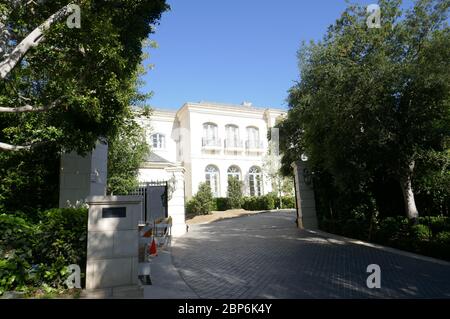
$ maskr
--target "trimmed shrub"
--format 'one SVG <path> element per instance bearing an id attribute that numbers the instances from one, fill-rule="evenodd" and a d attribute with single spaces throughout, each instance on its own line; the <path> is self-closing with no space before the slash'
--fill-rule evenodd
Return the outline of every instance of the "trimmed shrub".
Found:
<path id="1" fill-rule="evenodd" d="M 190 200 L 186 204 L 186 210 L 187 214 L 191 216 L 200 215 L 204 215 L 208 214 L 215 209 L 215 202 L 209 185 L 205 183 L 201 183 L 198 190 L 197 194 Z"/>
<path id="2" fill-rule="evenodd" d="M 379 223 L 379 227 L 375 237 L 377 242 L 383 244 L 390 245 L 403 242 L 408 236 L 408 229 L 409 223 L 406 217 L 397 216 L 399 217 L 390 217 L 386 218 Z"/>
<path id="3" fill-rule="evenodd" d="M 186 202 L 185 205 L 186 216 L 193 216 L 197 215 L 196 213 L 199 209 L 198 207 L 200 206 L 198 202 L 195 198 L 192 198 Z"/>
<path id="4" fill-rule="evenodd" d="M 275 202 L 277 199 L 276 195 L 275 195 L 272 193 L 260 197 L 261 201 L 260 202 L 261 206 L 258 208 L 261 210 L 270 210 L 275 209 Z"/>
<path id="5" fill-rule="evenodd" d="M 268 194 L 268 195 L 261 196 L 257 197 L 254 196 L 250 197 L 244 197 L 243 200 L 242 208 L 246 210 L 256 211 L 259 210 L 271 210 L 275 208 L 275 201 L 273 196 Z"/>
<path id="6" fill-rule="evenodd" d="M 230 177 L 228 178 L 227 199 L 227 205 L 225 205 L 231 209 L 236 209 L 241 208 L 243 195 L 242 192 L 242 183 L 238 178 L 234 177 Z"/>
<path id="7" fill-rule="evenodd" d="M 282 199 L 283 208 L 296 208 L 295 199 L 295 197 L 293 196 L 283 196 Z"/>
<path id="8" fill-rule="evenodd" d="M 215 205 L 214 210 L 219 211 L 225 211 L 229 209 L 231 209 L 231 204 L 230 206 L 229 200 L 228 198 L 220 197 L 214 199 Z"/>
<path id="9" fill-rule="evenodd" d="M 450 260 L 450 231 L 445 231 L 437 234 L 431 241 L 426 253 L 431 256 L 434 257 L 443 259 Z"/>
<path id="10" fill-rule="evenodd" d="M 249 211 L 258 210 L 257 205 L 257 198 L 255 197 L 244 197 L 243 200 L 242 208 L 246 210 L 251 210 Z"/>

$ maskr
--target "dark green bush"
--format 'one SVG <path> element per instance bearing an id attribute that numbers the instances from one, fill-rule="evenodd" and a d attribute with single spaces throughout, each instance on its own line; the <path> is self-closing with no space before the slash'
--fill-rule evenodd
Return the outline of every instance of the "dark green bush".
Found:
<path id="1" fill-rule="evenodd" d="M 342 229 L 342 222 L 341 224 L 338 220 L 326 218 L 322 218 L 324 219 L 319 220 L 319 228 L 324 231 L 335 234 L 343 234 Z"/>
<path id="2" fill-rule="evenodd" d="M 270 193 L 268 194 L 260 197 L 261 201 L 260 200 L 261 205 L 259 209 L 264 210 L 270 210 L 275 209 L 275 203 L 277 199 L 276 195 L 272 193 Z"/>
<path id="3" fill-rule="evenodd" d="M 32 284 L 32 279 L 29 272 L 34 257 L 33 253 L 35 234 L 36 236 L 36 227 L 22 218 L 11 215 L 1 214 L 0 217 L 0 296 L 6 291 L 17 288 L 22 289 L 27 285 Z"/>
<path id="4" fill-rule="evenodd" d="M 67 265 L 76 264 L 80 266 L 83 280 L 86 262 L 87 238 L 87 208 L 65 208 L 63 209 L 52 209 L 39 214 L 40 222 L 34 223 L 22 218 L 4 214 L 0 215 L 0 294 L 8 290 L 28 290 L 32 287 L 39 287 L 45 285 L 56 288 L 62 288 L 67 275 Z"/>
<path id="5" fill-rule="evenodd" d="M 204 215 L 208 214 L 215 209 L 215 203 L 210 187 L 205 183 L 200 183 L 198 191 L 192 199 L 187 202 L 185 206 L 186 212 L 189 216 Z"/>
<path id="6" fill-rule="evenodd" d="M 41 221 L 38 225 L 39 240 L 35 248 L 41 258 L 37 258 L 45 281 L 51 283 L 52 286 L 61 287 L 67 276 L 66 267 L 71 264 L 76 264 L 80 266 L 83 272 L 86 266 L 87 236 L 88 209 L 80 208 L 64 208 L 62 209 L 51 209 L 40 214 Z"/>
<path id="7" fill-rule="evenodd" d="M 238 178 L 234 177 L 229 177 L 228 179 L 227 196 L 226 207 L 229 207 L 226 209 L 237 209 L 241 208 L 243 195 L 242 192 L 242 187 L 243 187 L 242 183 Z"/>
<path id="8" fill-rule="evenodd" d="M 416 225 L 412 225 L 410 229 L 410 236 L 412 240 L 419 241 L 425 241 L 430 239 L 431 237 L 431 232 L 428 226 L 422 224 L 418 224 Z"/>
<path id="9" fill-rule="evenodd" d="M 430 256 L 443 259 L 450 260 L 450 231 L 446 231 L 438 233 L 433 239 L 432 239 L 428 248 L 426 252 Z"/>
<path id="10" fill-rule="evenodd" d="M 448 217 L 422 217 L 418 219 L 418 224 L 414 224 L 405 217 L 398 216 L 396 217 L 390 217 L 386 218 L 379 223 L 376 234 L 375 241 L 381 244 L 438 258 L 450 260 L 450 231 L 439 231 L 447 228 Z"/>
<path id="11" fill-rule="evenodd" d="M 442 216 L 426 216 L 424 217 L 419 217 L 418 220 L 419 224 L 423 224 L 428 226 L 433 234 L 435 235 L 441 232 L 446 231 L 450 231 L 450 218 Z"/>
<path id="12" fill-rule="evenodd" d="M 275 208 L 275 200 L 273 196 L 269 194 L 267 195 L 256 197 L 255 196 L 249 197 L 244 197 L 243 200 L 242 208 L 246 210 L 254 211 L 261 210 L 271 210 Z"/>
<path id="13" fill-rule="evenodd" d="M 366 240 L 368 239 L 368 227 L 367 223 L 363 220 L 362 219 L 352 218 L 353 219 L 348 219 L 342 226 L 342 233 L 343 235 L 348 237 L 357 239 Z"/>
<path id="14" fill-rule="evenodd" d="M 243 199 L 242 208 L 246 210 L 256 210 L 256 197 L 244 197 Z"/>
<path id="15" fill-rule="evenodd" d="M 197 208 L 198 204 L 198 201 L 195 200 L 195 198 L 192 198 L 186 202 L 185 205 L 186 216 L 192 217 L 190 216 L 195 216 L 196 214 L 195 212 L 199 209 Z"/>
<path id="16" fill-rule="evenodd" d="M 375 236 L 377 242 L 388 245 L 392 245 L 396 243 L 403 243 L 408 237 L 408 231 L 409 223 L 406 217 L 396 216 L 398 217 L 390 217 L 386 218 L 380 222 L 377 232 Z"/>
<path id="17" fill-rule="evenodd" d="M 282 202 L 283 208 L 296 208 L 295 199 L 295 197 L 293 196 L 283 196 L 282 198 Z"/>
<path id="18" fill-rule="evenodd" d="M 220 197 L 214 199 L 215 201 L 215 206 L 214 210 L 219 211 L 225 211 L 232 208 L 231 207 L 231 206 L 228 198 Z"/>

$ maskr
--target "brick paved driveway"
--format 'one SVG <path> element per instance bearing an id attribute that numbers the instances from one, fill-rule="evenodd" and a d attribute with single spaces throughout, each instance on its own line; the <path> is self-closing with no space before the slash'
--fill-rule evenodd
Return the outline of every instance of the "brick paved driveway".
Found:
<path id="1" fill-rule="evenodd" d="M 295 215 L 291 213 L 265 213 L 252 216 L 230 219 L 203 225 L 191 226 L 189 233 L 177 240 L 172 249 L 173 262 L 183 278 L 200 298 L 378 298 L 450 298 L 450 266 L 443 265 L 369 247 L 325 238 L 295 228 Z M 367 274 L 366 267 L 370 264 L 378 264 L 381 268 L 381 289 L 368 289 L 366 285 Z"/>

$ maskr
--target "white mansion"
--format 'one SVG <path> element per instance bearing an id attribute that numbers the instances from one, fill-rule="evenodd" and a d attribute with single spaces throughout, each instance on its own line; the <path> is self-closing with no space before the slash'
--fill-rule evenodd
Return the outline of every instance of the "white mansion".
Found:
<path id="1" fill-rule="evenodd" d="M 215 197 L 226 197 L 228 175 L 237 176 L 244 183 L 246 195 L 257 196 L 266 194 L 272 190 L 271 184 L 263 174 L 263 156 L 267 153 L 268 145 L 267 134 L 269 129 L 275 125 L 275 121 L 287 113 L 283 110 L 271 108 L 257 108 L 248 103 L 240 105 L 233 105 L 205 102 L 198 103 L 185 103 L 178 111 L 154 109 L 150 119 L 142 117 L 137 120 L 144 127 L 152 152 L 147 158 L 139 172 L 139 182 L 150 182 L 160 180 L 167 180 L 174 171 L 184 171 L 185 197 L 189 199 L 197 192 L 199 184 L 206 181 L 210 186 Z"/>

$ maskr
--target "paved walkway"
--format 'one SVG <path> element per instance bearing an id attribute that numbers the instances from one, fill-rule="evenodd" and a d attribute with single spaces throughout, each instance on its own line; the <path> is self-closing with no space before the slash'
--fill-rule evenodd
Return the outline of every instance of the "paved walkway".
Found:
<path id="1" fill-rule="evenodd" d="M 177 240 L 172 248 L 172 261 L 178 271 L 175 276 L 183 292 L 173 297 L 194 299 L 194 295 L 203 298 L 378 298 L 450 298 L 450 268 L 449 264 L 417 259 L 406 255 L 334 239 L 295 228 L 295 214 L 283 212 L 261 214 L 218 221 L 210 224 L 191 225 L 189 233 Z M 381 289 L 369 289 L 366 285 L 367 276 L 366 269 L 369 264 L 378 264 L 381 268 Z M 165 296 L 161 293 L 159 298 L 166 298 L 168 291 Z"/>

